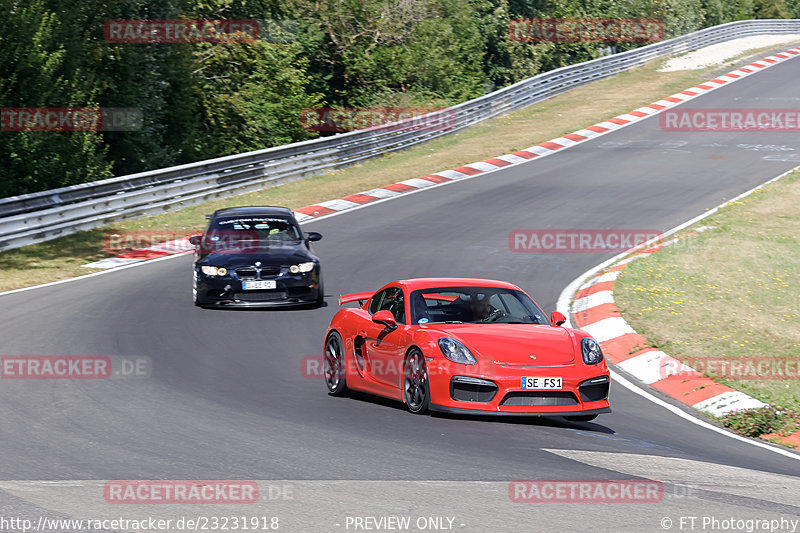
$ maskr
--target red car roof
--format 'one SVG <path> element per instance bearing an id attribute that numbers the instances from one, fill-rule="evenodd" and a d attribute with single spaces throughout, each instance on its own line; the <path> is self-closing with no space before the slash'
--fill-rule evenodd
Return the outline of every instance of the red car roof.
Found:
<path id="1" fill-rule="evenodd" d="M 517 286 L 507 282 L 489 279 L 471 278 L 446 278 L 419 278 L 399 280 L 390 284 L 391 285 L 397 284 L 405 288 L 410 291 L 421 289 L 441 287 L 474 286 L 481 287 L 494 287 L 521 290 Z"/>

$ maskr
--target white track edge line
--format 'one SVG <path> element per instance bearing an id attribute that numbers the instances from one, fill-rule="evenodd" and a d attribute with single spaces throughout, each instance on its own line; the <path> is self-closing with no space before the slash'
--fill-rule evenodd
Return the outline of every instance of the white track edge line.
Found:
<path id="1" fill-rule="evenodd" d="M 704 428 L 721 434 L 736 440 L 748 443 L 758 447 L 766 449 L 787 457 L 800 460 L 800 453 L 792 451 L 787 448 L 782 448 L 775 445 L 741 436 L 716 426 L 689 413 L 678 407 L 667 402 L 629 381 L 624 377 L 612 370 L 610 372 L 613 380 L 633 392 L 679 416 Z"/>
<path id="2" fill-rule="evenodd" d="M 696 415 L 692 415 L 680 408 L 657 397 L 645 389 L 651 387 L 637 385 L 626 379 L 619 374 L 609 369 L 613 379 L 624 387 L 679 416 L 702 427 L 709 429 L 734 439 L 754 445 L 794 459 L 800 460 L 800 453 L 741 436 L 713 425 Z M 561 293 L 557 301 L 557 310 L 567 318 L 566 326 L 571 327 L 570 311 L 572 299 L 581 283 L 586 279 L 638 249 L 648 246 L 648 242 L 643 244 L 621 253 L 587 271 L 573 280 Z M 664 233 L 660 238 L 671 235 L 708 217 L 715 213 L 720 209 L 774 182 L 799 169 L 799 165 L 758 185 L 743 193 L 679 225 Z"/>

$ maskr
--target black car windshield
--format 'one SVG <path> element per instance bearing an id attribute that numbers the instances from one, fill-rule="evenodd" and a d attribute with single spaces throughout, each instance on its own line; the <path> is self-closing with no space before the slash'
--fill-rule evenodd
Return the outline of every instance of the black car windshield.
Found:
<path id="1" fill-rule="evenodd" d="M 505 323 L 550 324 L 544 312 L 526 295 L 517 290 L 495 287 L 442 287 L 417 290 L 411 293 L 412 324 L 445 323 Z"/>
<path id="2" fill-rule="evenodd" d="M 237 234 L 241 236 L 243 241 L 247 240 L 268 241 L 299 241 L 303 238 L 297 226 L 290 220 L 283 218 L 257 217 L 230 217 L 228 218 L 219 218 L 212 221 L 207 233 L 211 240 L 218 239 L 222 241 L 235 241 Z"/>

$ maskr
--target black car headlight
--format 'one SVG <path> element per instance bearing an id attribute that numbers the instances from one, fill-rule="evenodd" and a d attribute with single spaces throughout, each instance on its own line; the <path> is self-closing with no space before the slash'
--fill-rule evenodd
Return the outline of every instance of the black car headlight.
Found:
<path id="1" fill-rule="evenodd" d="M 305 273 L 309 272 L 313 270 L 315 266 L 315 262 L 306 262 L 301 264 L 291 265 L 289 268 L 290 273 L 296 274 L 299 273 Z"/>
<path id="2" fill-rule="evenodd" d="M 203 274 L 209 276 L 223 276 L 227 275 L 227 269 L 223 267 L 219 267 L 205 265 L 200 267 Z"/>
<path id="3" fill-rule="evenodd" d="M 469 365 L 477 364 L 477 361 L 473 354 L 462 343 L 455 339 L 448 337 L 441 337 L 438 342 L 441 351 L 445 358 L 453 362 Z"/>
<path id="4" fill-rule="evenodd" d="M 586 364 L 597 364 L 602 361 L 603 355 L 599 344 L 592 338 L 586 337 L 581 339 L 581 349 L 583 360 Z"/>

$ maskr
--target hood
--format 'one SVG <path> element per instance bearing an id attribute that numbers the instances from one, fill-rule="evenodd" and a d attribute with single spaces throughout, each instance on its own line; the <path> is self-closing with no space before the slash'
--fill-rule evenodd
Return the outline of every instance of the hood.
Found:
<path id="1" fill-rule="evenodd" d="M 570 335 L 564 328 L 547 325 L 525 324 L 451 324 L 430 326 L 425 328 L 458 339 L 480 360 L 488 360 L 499 364 L 518 365 L 565 365 L 573 363 L 576 355 Z"/>
<path id="2" fill-rule="evenodd" d="M 317 260 L 314 256 L 310 254 L 302 242 L 295 244 L 288 244 L 284 243 L 244 250 L 235 248 L 227 248 L 198 256 L 198 260 L 207 265 L 232 267 L 253 265 L 257 261 L 265 265 L 288 265 Z"/>

